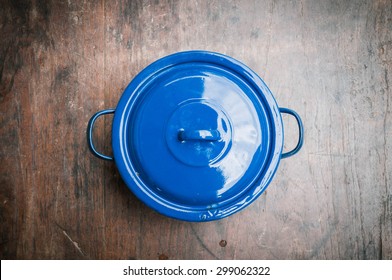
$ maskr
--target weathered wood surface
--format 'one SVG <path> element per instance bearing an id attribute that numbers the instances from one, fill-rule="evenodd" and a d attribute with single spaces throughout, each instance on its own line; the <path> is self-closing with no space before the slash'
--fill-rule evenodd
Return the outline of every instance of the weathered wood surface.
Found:
<path id="1" fill-rule="evenodd" d="M 392 4 L 391 0 L 323 1 L 104 1 L 30 1 L 0 0 L 0 11 L 0 255 L 2 259 L 313 259 L 392 259 L 392 119 L 391 115 L 392 55 Z M 115 107 L 123 90 L 132 78 L 148 64 L 167 54 L 189 49 L 203 49 L 225 53 L 242 61 L 259 73 L 273 91 L 280 106 L 293 108 L 302 116 L 305 124 L 305 143 L 301 152 L 293 158 L 283 160 L 275 177 L 265 194 L 245 210 L 221 221 L 206 223 L 190 223 L 178 221 L 157 214 L 135 198 L 123 183 L 113 163 L 101 161 L 90 154 L 86 145 L 85 130 L 89 116 L 101 109 Z M 95 137 L 99 148 L 110 154 L 111 118 L 98 121 Z M 296 128 L 293 120 L 285 117 L 287 149 L 295 144 Z"/>

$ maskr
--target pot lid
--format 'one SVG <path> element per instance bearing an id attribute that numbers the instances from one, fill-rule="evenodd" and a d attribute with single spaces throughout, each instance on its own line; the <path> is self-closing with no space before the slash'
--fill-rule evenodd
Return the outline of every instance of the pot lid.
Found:
<path id="1" fill-rule="evenodd" d="M 191 51 L 179 53 L 160 59 L 143 70 L 130 84 L 124 92 L 116 109 L 113 124 L 113 143 L 114 159 L 122 177 L 129 188 L 144 202 L 159 212 L 175 218 L 191 221 L 202 221 L 222 218 L 243 208 L 261 194 L 273 176 L 279 162 L 283 139 L 281 119 L 277 105 L 271 93 L 264 83 L 256 74 L 243 64 L 229 57 L 220 54 L 202 51 Z"/>

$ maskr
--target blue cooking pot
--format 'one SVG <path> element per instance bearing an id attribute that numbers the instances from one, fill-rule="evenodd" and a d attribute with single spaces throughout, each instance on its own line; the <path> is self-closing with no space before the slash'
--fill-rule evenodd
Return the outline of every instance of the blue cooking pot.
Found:
<path id="1" fill-rule="evenodd" d="M 88 124 L 87 133 L 88 144 L 92 153 L 99 158 L 114 161 L 125 183 L 136 196 L 150 207 L 167 216 L 188 221 L 209 221 L 224 218 L 244 208 L 254 201 L 268 186 L 277 169 L 280 159 L 291 156 L 299 151 L 303 143 L 303 127 L 300 117 L 291 109 L 279 108 L 271 92 L 261 78 L 241 62 L 221 54 L 204 51 L 188 51 L 167 56 L 153 63 L 140 72 L 126 88 L 116 108 L 100 111 L 93 115 Z M 94 146 L 92 137 L 94 124 L 98 117 L 106 114 L 114 114 L 112 129 L 112 141 L 113 157 L 101 154 Z M 283 129 L 281 113 L 289 114 L 295 117 L 299 128 L 299 138 L 296 147 L 288 152 L 282 154 L 283 140 Z"/>

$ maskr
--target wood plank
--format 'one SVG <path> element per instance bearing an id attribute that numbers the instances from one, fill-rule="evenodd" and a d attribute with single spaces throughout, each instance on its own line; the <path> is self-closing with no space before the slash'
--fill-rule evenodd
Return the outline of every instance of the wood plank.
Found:
<path id="1" fill-rule="evenodd" d="M 286 1 L 280 0 L 258 1 L 170 1 L 127 0 L 107 1 L 22 1 L 0 0 L 0 8 L 0 258 L 8 259 L 392 259 L 392 167 L 391 156 L 392 134 L 391 102 L 392 58 L 392 2 L 387 0 L 329 1 Z M 273 92 L 280 106 L 294 109 L 302 116 L 305 126 L 305 145 L 299 154 L 281 162 L 278 171 L 268 189 L 258 200 L 241 212 L 220 221 L 205 223 L 188 223 L 167 218 L 148 208 L 131 193 L 123 182 L 113 163 L 101 161 L 90 154 L 86 144 L 86 127 L 90 116 L 98 110 L 115 107 L 124 89 L 134 76 L 150 63 L 165 55 L 188 49 L 203 49 L 227 54 L 243 62 L 259 73 Z M 98 148 L 106 154 L 111 154 L 111 115 L 98 120 L 94 135 Z M 286 150 L 295 145 L 296 127 L 293 119 L 284 116 Z"/>

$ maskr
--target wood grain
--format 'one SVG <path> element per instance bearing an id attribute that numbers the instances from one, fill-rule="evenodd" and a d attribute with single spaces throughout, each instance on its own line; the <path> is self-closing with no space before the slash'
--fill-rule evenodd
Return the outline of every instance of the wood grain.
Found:
<path id="1" fill-rule="evenodd" d="M 392 259 L 392 120 L 391 115 L 392 51 L 392 2 L 388 0 L 328 1 L 287 1 L 279 0 L 257 1 L 105 1 L 22 1 L 0 0 L 0 258 L 8 259 Z M 241 212 L 220 221 L 205 223 L 187 223 L 164 217 L 145 206 L 127 189 L 113 163 L 101 161 L 90 154 L 86 144 L 86 126 L 90 116 L 98 110 L 115 107 L 124 89 L 134 76 L 150 63 L 167 54 L 190 49 L 203 49 L 227 54 L 243 62 L 259 73 L 273 92 L 280 106 L 294 109 L 302 116 L 305 126 L 305 145 L 299 154 L 281 162 L 278 171 L 268 189 L 258 200 Z M 97 121 L 94 137 L 100 150 L 110 155 L 111 116 Z M 296 130 L 294 119 L 284 117 L 286 149 L 295 146 Z"/>

